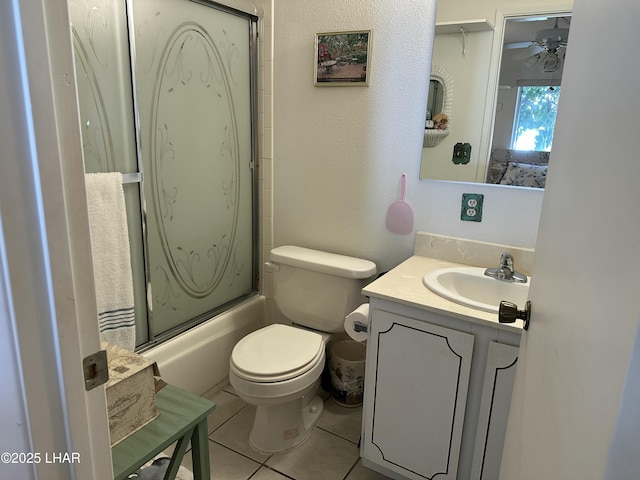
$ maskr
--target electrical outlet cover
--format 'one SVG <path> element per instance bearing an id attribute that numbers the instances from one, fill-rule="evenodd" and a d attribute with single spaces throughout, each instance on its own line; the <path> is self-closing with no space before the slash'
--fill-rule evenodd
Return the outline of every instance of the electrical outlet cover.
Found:
<path id="1" fill-rule="evenodd" d="M 482 218 L 483 200 L 484 196 L 483 194 L 469 193 L 463 193 L 462 197 L 461 214 L 461 221 L 470 221 L 481 222 Z"/>

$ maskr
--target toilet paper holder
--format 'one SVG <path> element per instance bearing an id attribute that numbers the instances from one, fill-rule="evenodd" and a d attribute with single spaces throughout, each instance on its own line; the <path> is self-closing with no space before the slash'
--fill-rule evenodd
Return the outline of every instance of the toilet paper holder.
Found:
<path id="1" fill-rule="evenodd" d="M 353 323 L 354 330 L 357 332 L 367 332 L 368 330 L 368 326 L 362 322 L 356 321 Z"/>

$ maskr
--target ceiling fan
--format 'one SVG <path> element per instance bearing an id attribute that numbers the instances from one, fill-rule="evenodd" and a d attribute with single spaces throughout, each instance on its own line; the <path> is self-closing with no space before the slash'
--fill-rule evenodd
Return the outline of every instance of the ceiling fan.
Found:
<path id="1" fill-rule="evenodd" d="M 512 57 L 517 60 L 524 60 L 524 63 L 531 71 L 539 64 L 542 71 L 546 73 L 551 73 L 556 71 L 560 68 L 561 62 L 560 56 L 565 54 L 569 33 L 569 28 L 558 28 L 558 22 L 560 17 L 556 17 L 553 28 L 538 30 L 535 34 L 535 39 L 529 41 L 510 43 L 504 45 L 504 49 L 524 49 L 523 52 L 518 53 Z"/>

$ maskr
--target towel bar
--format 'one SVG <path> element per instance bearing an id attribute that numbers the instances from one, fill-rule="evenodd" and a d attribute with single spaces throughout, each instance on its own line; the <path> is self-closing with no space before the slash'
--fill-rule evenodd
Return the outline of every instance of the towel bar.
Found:
<path id="1" fill-rule="evenodd" d="M 133 173 L 123 173 L 122 176 L 122 182 L 123 184 L 132 183 L 138 183 L 142 182 L 142 172 L 135 172 Z"/>

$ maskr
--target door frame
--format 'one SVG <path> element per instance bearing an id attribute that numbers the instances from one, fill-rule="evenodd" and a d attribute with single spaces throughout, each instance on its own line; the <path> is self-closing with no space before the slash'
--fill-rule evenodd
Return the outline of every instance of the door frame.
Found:
<path id="1" fill-rule="evenodd" d="M 70 26 L 66 0 L 31 1 L 17 0 L 0 4 L 0 26 L 3 39 L 0 72 L 4 81 L 0 89 L 0 104 L 4 113 L 0 120 L 0 142 L 3 146 L 3 170 L 0 176 L 0 218 L 2 225 L 0 245 L 5 260 L 0 263 L 3 291 L 14 353 L 10 367 L 21 385 L 20 392 L 14 392 L 21 401 L 26 422 L 19 427 L 29 444 L 29 453 L 41 455 L 41 462 L 21 466 L 30 478 L 65 479 L 87 478 L 102 479 L 113 478 L 104 385 L 86 393 L 81 359 L 100 349 L 82 158 L 82 150 L 75 85 Z M 45 454 L 77 454 L 78 462 L 45 462 Z"/>

